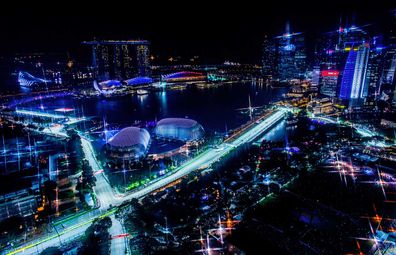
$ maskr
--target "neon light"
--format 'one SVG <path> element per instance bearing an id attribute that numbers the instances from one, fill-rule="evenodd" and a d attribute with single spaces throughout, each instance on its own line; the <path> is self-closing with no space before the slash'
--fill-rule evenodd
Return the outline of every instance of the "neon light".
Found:
<path id="1" fill-rule="evenodd" d="M 150 84 L 153 82 L 153 79 L 149 77 L 137 77 L 127 80 L 125 80 L 126 84 L 129 85 L 133 85 L 131 86 L 135 85 Z"/>
<path id="2" fill-rule="evenodd" d="M 357 52 L 353 51 L 350 51 L 348 55 L 347 62 L 346 61 L 344 72 L 341 83 L 340 96 L 340 98 L 345 99 L 349 99 L 351 93 L 353 80 L 357 55 Z"/>
<path id="3" fill-rule="evenodd" d="M 57 108 L 59 109 L 55 109 L 54 111 L 59 112 L 69 112 L 74 111 L 74 108 Z"/>
<path id="4" fill-rule="evenodd" d="M 324 77 L 338 77 L 339 73 L 339 71 L 335 70 L 325 70 L 321 72 L 321 75 Z"/>
<path id="5" fill-rule="evenodd" d="M 163 75 L 162 78 L 167 79 L 183 78 L 200 77 L 204 75 L 203 73 L 197 72 L 181 71 L 183 72 L 178 72 L 166 75 Z"/>
<path id="6" fill-rule="evenodd" d="M 352 87 L 350 98 L 354 98 L 354 99 L 367 97 L 367 94 L 368 86 L 366 86 L 366 82 L 365 78 L 366 74 L 369 51 L 369 48 L 365 46 L 358 47 L 356 62 L 354 70 L 354 73 Z"/>
<path id="7" fill-rule="evenodd" d="M 20 71 L 18 74 L 18 83 L 22 86 L 29 87 L 35 84 L 51 82 L 51 80 L 41 79 L 43 78 L 38 78 L 34 76 L 27 72 Z"/>
<path id="8" fill-rule="evenodd" d="M 100 81 L 99 85 L 105 87 L 117 87 L 122 85 L 120 81 L 116 80 L 109 80 L 101 82 Z"/>

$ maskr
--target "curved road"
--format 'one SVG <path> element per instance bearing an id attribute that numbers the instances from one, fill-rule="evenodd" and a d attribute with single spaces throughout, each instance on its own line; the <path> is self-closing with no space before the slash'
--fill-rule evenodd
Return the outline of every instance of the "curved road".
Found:
<path id="1" fill-rule="evenodd" d="M 24 254 L 29 255 L 38 253 L 47 247 L 58 246 L 73 240 L 82 235 L 95 218 L 108 216 L 113 214 L 115 209 L 108 211 L 110 205 L 117 206 L 133 198 L 142 198 L 147 195 L 198 169 L 211 165 L 236 148 L 243 144 L 251 142 L 263 133 L 269 130 L 275 124 L 284 117 L 285 110 L 276 110 L 266 115 L 259 119 L 260 122 L 252 124 L 249 128 L 236 138 L 230 139 L 219 146 L 219 148 L 212 148 L 205 151 L 176 169 L 175 171 L 159 180 L 130 193 L 124 196 L 118 196 L 113 190 L 107 180 L 100 165 L 97 160 L 90 141 L 80 134 L 83 150 L 86 157 L 96 176 L 97 181 L 94 190 L 100 205 L 99 208 L 70 219 L 58 226 L 54 226 L 54 233 L 28 243 L 12 251 L 4 251 L 0 254 L 6 254 L 10 255 L 19 254 Z"/>

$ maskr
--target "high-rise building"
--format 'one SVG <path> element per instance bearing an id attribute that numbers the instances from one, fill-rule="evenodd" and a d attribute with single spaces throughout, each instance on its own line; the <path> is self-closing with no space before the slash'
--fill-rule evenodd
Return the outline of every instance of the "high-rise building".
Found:
<path id="1" fill-rule="evenodd" d="M 393 84 L 395 80 L 396 62 L 396 46 L 391 46 L 387 49 L 386 50 L 384 58 L 384 67 L 382 75 L 382 83 Z"/>
<path id="2" fill-rule="evenodd" d="M 349 96 L 353 99 L 363 98 L 367 97 L 368 93 L 368 85 L 366 82 L 366 74 L 368 61 L 369 51 L 369 46 L 370 45 L 366 44 L 358 47 L 357 52 L 358 50 L 357 55 L 352 86 L 351 96 Z"/>
<path id="3" fill-rule="evenodd" d="M 379 93 L 379 90 L 381 81 L 381 77 L 383 65 L 383 58 L 384 54 L 383 53 L 383 49 L 379 47 L 375 47 L 371 49 L 370 48 L 370 52 L 368 60 L 366 76 L 366 81 L 368 91 L 367 95 L 372 98 L 376 98 Z"/>
<path id="4" fill-rule="evenodd" d="M 286 80 L 302 78 L 304 77 L 306 70 L 306 57 L 304 39 L 303 35 L 300 33 L 290 33 L 287 26 L 286 33 L 280 36 L 276 37 L 277 41 L 278 61 L 277 71 L 278 75 L 277 75 L 280 80 Z"/>
<path id="5" fill-rule="evenodd" d="M 385 78 L 390 85 L 391 83 L 391 87 L 393 90 L 393 103 L 396 103 L 396 79 L 394 78 L 396 66 L 396 10 L 392 10 L 392 14 L 393 18 L 392 20 L 392 24 L 390 27 L 391 29 L 388 34 L 388 45 L 390 45 L 390 47 L 387 52 L 385 61 L 384 66 L 384 70 L 383 79 Z M 385 73 L 385 69 L 387 69 L 386 71 Z"/>
<path id="6" fill-rule="evenodd" d="M 322 70 L 320 76 L 320 93 L 323 95 L 330 97 L 337 97 L 338 85 L 339 71 L 337 70 Z"/>
<path id="7" fill-rule="evenodd" d="M 368 34 L 360 27 L 355 26 L 343 27 L 340 22 L 339 29 L 325 33 L 321 36 L 315 50 L 315 65 L 320 66 L 321 73 L 320 82 L 320 93 L 327 96 L 334 97 L 339 97 L 343 99 L 356 98 L 363 98 L 367 96 L 368 92 L 368 82 L 366 82 L 366 76 L 369 51 L 369 46 L 366 42 L 370 41 Z M 370 80 L 374 82 L 373 78 L 376 66 L 374 59 L 370 68 Z"/>
<path id="8" fill-rule="evenodd" d="M 342 79 L 339 97 L 342 99 L 356 99 L 365 98 L 368 93 L 368 85 L 366 82 L 366 75 L 367 67 L 369 52 L 369 46 L 368 42 L 358 46 L 350 46 L 348 57 L 345 66 Z"/>
<path id="9" fill-rule="evenodd" d="M 305 44 L 305 40 L 303 35 L 296 35 L 295 38 L 294 42 L 295 48 L 295 54 L 294 59 L 295 57 L 296 73 L 298 78 L 304 78 L 306 74 L 307 68 L 307 57 Z"/>
<path id="10" fill-rule="evenodd" d="M 120 41 L 109 40 L 105 41 L 93 41 L 83 42 L 83 44 L 92 45 L 92 66 L 95 71 L 97 80 L 107 80 L 112 79 L 123 80 L 141 76 L 150 76 L 149 45 L 151 44 L 145 40 L 132 40 Z"/>
<path id="11" fill-rule="evenodd" d="M 262 60 L 263 66 L 263 75 L 271 75 L 283 81 L 294 79 L 304 78 L 307 70 L 307 60 L 305 48 L 304 36 L 300 33 L 291 33 L 288 24 L 286 27 L 286 32 L 282 35 L 270 39 L 266 36 L 263 46 L 263 56 Z"/>
<path id="12" fill-rule="evenodd" d="M 149 60 L 150 56 L 149 57 L 150 54 L 148 45 L 138 45 L 136 48 L 137 69 L 137 74 L 138 72 L 139 76 L 149 76 L 151 75 L 150 62 Z"/>
<path id="13" fill-rule="evenodd" d="M 294 59 L 295 50 L 295 46 L 290 42 L 290 35 L 286 34 L 288 35 L 282 36 L 279 39 L 279 43 L 278 47 L 279 51 L 278 72 L 278 76 L 281 80 L 285 80 L 295 78 L 296 71 L 296 67 Z"/>
<path id="14" fill-rule="evenodd" d="M 265 37 L 263 44 L 262 65 L 262 71 L 263 75 L 270 76 L 272 76 L 276 74 L 277 70 L 277 52 L 275 42 L 266 36 Z"/>
<path id="15" fill-rule="evenodd" d="M 318 91 L 320 79 L 321 74 L 320 71 L 320 66 L 316 65 L 313 68 L 312 72 L 311 83 L 311 90 L 314 91 Z"/>

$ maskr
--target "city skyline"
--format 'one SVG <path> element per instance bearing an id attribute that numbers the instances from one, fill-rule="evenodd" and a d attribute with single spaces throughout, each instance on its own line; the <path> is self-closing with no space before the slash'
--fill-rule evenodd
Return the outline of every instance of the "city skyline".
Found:
<path id="1" fill-rule="evenodd" d="M 394 255 L 396 251 L 396 6 L 390 1 L 297 1 L 285 0 L 270 4 L 242 2 L 222 4 L 191 2 L 176 4 L 97 2 L 83 4 L 70 2 L 22 5 L 0 12 L 0 179 L 0 255 L 154 255 L 177 254 L 222 255 L 270 254 L 285 255 L 325 254 Z"/>
<path id="2" fill-rule="evenodd" d="M 317 36 L 326 32 L 338 29 L 340 21 L 346 26 L 351 25 L 369 26 L 365 29 L 376 31 L 381 34 L 386 33 L 390 27 L 389 22 L 392 17 L 392 3 L 388 1 L 370 4 L 353 1 L 346 3 L 335 1 L 323 7 L 309 1 L 298 3 L 290 1 L 283 4 L 277 4 L 273 6 L 265 6 L 261 9 L 254 6 L 244 6 L 240 9 L 236 6 L 205 8 L 205 5 L 198 5 L 190 8 L 172 9 L 172 5 L 167 6 L 160 12 L 150 12 L 149 6 L 136 4 L 136 9 L 147 11 L 130 14 L 128 10 L 120 9 L 110 5 L 107 11 L 96 5 L 90 12 L 83 7 L 76 9 L 71 5 L 52 13 L 34 6 L 30 9 L 23 6 L 0 17 L 0 32 L 4 35 L 3 44 L 0 54 L 5 55 L 12 53 L 51 52 L 61 54 L 69 54 L 73 57 L 87 61 L 88 55 L 86 51 L 81 50 L 80 42 L 96 39 L 114 39 L 118 40 L 135 39 L 145 39 L 152 42 L 152 54 L 160 57 L 160 63 L 166 62 L 169 57 L 181 56 L 186 60 L 198 54 L 206 65 L 212 62 L 217 63 L 227 60 L 236 61 L 244 63 L 259 63 L 262 42 L 266 36 L 274 37 L 283 33 L 288 22 L 292 31 L 303 32 L 309 48 L 313 48 Z M 161 19 L 160 23 L 154 22 Z"/>

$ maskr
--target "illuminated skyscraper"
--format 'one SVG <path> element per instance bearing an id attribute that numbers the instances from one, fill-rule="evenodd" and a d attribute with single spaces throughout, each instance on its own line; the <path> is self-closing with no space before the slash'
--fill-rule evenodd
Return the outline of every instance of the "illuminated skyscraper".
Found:
<path id="1" fill-rule="evenodd" d="M 314 91 L 318 91 L 320 79 L 321 74 L 320 71 L 320 66 L 316 65 L 313 68 L 311 80 L 311 90 Z"/>
<path id="2" fill-rule="evenodd" d="M 380 85 L 381 81 L 381 77 L 383 65 L 383 59 L 384 53 L 383 55 L 384 50 L 383 49 L 378 47 L 373 47 L 375 48 L 370 49 L 370 54 L 368 60 L 366 76 L 366 80 L 368 92 L 367 96 L 374 98 L 379 94 Z"/>
<path id="3" fill-rule="evenodd" d="M 367 67 L 369 52 L 369 45 L 367 44 L 357 46 L 353 46 L 350 48 L 347 60 L 345 66 L 341 83 L 340 93 L 339 97 L 342 99 L 354 99 L 365 98 L 368 93 L 368 85 L 366 81 L 366 75 Z"/>
<path id="4" fill-rule="evenodd" d="M 395 76 L 396 68 L 396 10 L 392 10 L 392 14 L 393 16 L 391 29 L 388 34 L 388 43 L 390 46 L 387 50 L 386 52 L 384 64 L 384 68 L 382 77 L 382 81 L 385 83 L 390 84 L 392 89 L 393 89 L 393 102 L 396 103 L 396 80 L 394 76 Z"/>
<path id="5" fill-rule="evenodd" d="M 92 65 L 96 73 L 97 80 L 107 80 L 111 79 L 124 80 L 139 76 L 150 76 L 149 48 L 150 42 L 143 40 L 138 40 L 116 41 L 110 40 L 112 41 L 95 41 L 83 42 L 83 44 L 92 45 Z"/>
<path id="6" fill-rule="evenodd" d="M 144 44 L 136 46 L 136 50 L 137 68 L 138 76 L 150 76 L 151 74 L 150 69 L 149 54 L 149 49 L 148 45 L 142 45 Z"/>
<path id="7" fill-rule="evenodd" d="M 327 96 L 332 97 L 336 97 L 337 95 L 338 85 L 339 71 L 335 70 L 323 70 L 325 71 L 321 71 L 320 78 L 320 93 Z"/>
<path id="8" fill-rule="evenodd" d="M 262 67 L 262 71 L 263 75 L 270 76 L 272 76 L 276 74 L 277 68 L 277 53 L 276 46 L 273 40 L 269 39 L 266 35 L 263 44 Z"/>
<path id="9" fill-rule="evenodd" d="M 384 67 L 382 77 L 382 83 L 393 84 L 395 80 L 396 62 L 396 46 L 390 46 L 386 51 L 384 59 Z"/>
<path id="10" fill-rule="evenodd" d="M 352 87 L 355 71 L 355 65 L 357 60 L 358 54 L 353 50 L 358 48 L 357 47 L 370 39 L 366 32 L 360 27 L 355 26 L 345 27 L 341 25 L 341 19 L 339 29 L 333 31 L 327 32 L 322 35 L 319 40 L 315 50 L 315 65 L 320 66 L 321 74 L 325 74 L 325 76 L 321 76 L 321 88 L 320 90 L 321 94 L 332 97 L 349 98 L 352 91 Z M 337 76 L 326 76 L 329 74 L 337 74 Z"/>
<path id="11" fill-rule="evenodd" d="M 300 33 L 290 33 L 290 29 L 287 23 L 286 31 L 283 35 L 276 37 L 277 41 L 278 61 L 278 76 L 280 80 L 287 80 L 301 78 L 303 77 L 306 71 L 306 57 L 304 39 L 303 35 Z"/>
<path id="12" fill-rule="evenodd" d="M 263 46 L 263 56 L 262 60 L 263 66 L 263 75 L 272 75 L 279 79 L 284 81 L 286 80 L 304 78 L 307 70 L 304 38 L 301 33 L 291 33 L 290 30 L 289 25 L 287 24 L 285 33 L 272 39 L 265 38 Z"/>

